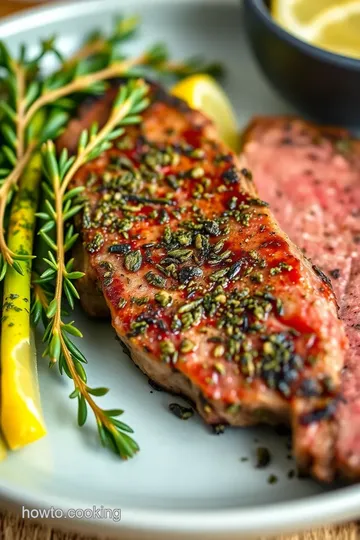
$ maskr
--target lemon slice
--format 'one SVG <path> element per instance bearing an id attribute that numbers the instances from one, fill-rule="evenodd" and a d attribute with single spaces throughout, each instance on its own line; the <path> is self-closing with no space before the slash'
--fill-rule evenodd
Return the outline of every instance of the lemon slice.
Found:
<path id="1" fill-rule="evenodd" d="M 305 4 L 304 0 L 273 0 L 271 7 L 271 12 L 273 17 L 277 23 L 291 33 L 302 38 L 306 37 L 306 21 L 308 17 L 308 12 L 312 9 L 304 11 L 306 8 L 302 10 L 301 7 Z M 300 13 L 299 15 L 298 11 L 300 6 Z"/>
<path id="2" fill-rule="evenodd" d="M 271 11 L 273 16 L 277 22 L 293 33 L 297 32 L 301 34 L 305 33 L 309 24 L 322 13 L 334 7 L 337 7 L 349 3 L 349 0 L 273 0 L 271 6 Z"/>
<path id="3" fill-rule="evenodd" d="M 235 115 L 230 102 L 223 90 L 213 78 L 207 75 L 200 74 L 188 77 L 179 82 L 172 88 L 171 93 L 187 102 L 193 108 L 199 110 L 209 117 L 215 123 L 222 141 L 235 151 L 239 149 L 239 137 Z"/>
<path id="4" fill-rule="evenodd" d="M 311 42 L 315 45 L 324 49 L 346 56 L 360 59 L 360 1 L 353 1 L 341 6 L 335 7 L 324 12 L 314 20 L 311 26 Z"/>
<path id="5" fill-rule="evenodd" d="M 273 0 L 271 12 L 276 21 L 288 31 L 318 47 L 343 55 L 360 59 L 360 0 Z"/>

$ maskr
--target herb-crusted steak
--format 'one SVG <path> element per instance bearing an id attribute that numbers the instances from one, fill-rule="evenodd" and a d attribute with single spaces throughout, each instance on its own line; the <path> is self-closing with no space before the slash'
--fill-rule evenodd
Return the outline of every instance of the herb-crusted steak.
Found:
<path id="1" fill-rule="evenodd" d="M 360 479 L 360 242 L 360 143 L 350 139 L 348 132 L 338 129 L 320 128 L 298 119 L 280 118 L 260 118 L 255 120 L 249 128 L 245 137 L 244 153 L 254 173 L 260 194 L 268 200 L 281 225 L 291 238 L 331 279 L 340 307 L 340 314 L 345 323 L 350 345 L 346 358 L 342 381 L 343 401 L 339 404 L 333 429 L 337 431 L 336 456 L 336 466 L 345 476 Z M 327 448 L 327 439 L 320 442 Z"/>
<path id="2" fill-rule="evenodd" d="M 84 185 L 87 201 L 81 225 L 82 245 L 77 248 L 77 258 L 87 275 L 79 283 L 83 306 L 92 315 L 103 314 L 106 303 L 116 332 L 129 348 L 134 362 L 155 381 L 169 389 L 189 396 L 206 422 L 243 426 L 265 422 L 291 422 L 294 435 L 294 449 L 299 465 L 322 479 L 328 479 L 333 456 L 319 453 L 316 442 L 317 429 L 327 430 L 336 408 L 346 340 L 331 287 L 324 275 L 316 270 L 279 228 L 266 203 L 259 199 L 245 158 L 238 158 L 221 143 L 211 121 L 153 85 L 151 89 L 151 103 L 140 126 L 128 128 L 125 136 L 99 158 L 80 170 L 73 185 Z M 116 91 L 111 89 L 101 101 L 80 111 L 80 118 L 71 122 L 61 142 L 71 148 L 80 130 L 96 118 L 102 123 Z M 105 297 L 103 302 L 96 289 Z"/>

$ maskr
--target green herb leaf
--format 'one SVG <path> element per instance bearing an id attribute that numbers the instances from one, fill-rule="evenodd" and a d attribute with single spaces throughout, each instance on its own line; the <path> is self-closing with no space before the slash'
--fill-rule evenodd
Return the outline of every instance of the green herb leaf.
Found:
<path id="1" fill-rule="evenodd" d="M 109 391 L 109 389 L 104 387 L 94 388 L 87 387 L 87 390 L 89 394 L 99 397 L 106 395 Z"/>
<path id="2" fill-rule="evenodd" d="M 54 334 L 50 342 L 49 353 L 50 356 L 52 361 L 58 361 L 60 356 L 61 348 L 61 343 L 60 338 L 58 334 Z"/>
<path id="3" fill-rule="evenodd" d="M 18 274 L 23 275 L 24 275 L 24 272 L 22 266 L 18 261 L 14 260 L 12 264 L 12 267 Z"/>
<path id="4" fill-rule="evenodd" d="M 64 324 L 62 327 L 63 331 L 80 338 L 84 337 L 80 330 L 73 326 L 73 323 L 67 323 L 69 324 Z"/>
<path id="5" fill-rule="evenodd" d="M 56 298 L 54 298 L 50 303 L 46 313 L 48 318 L 51 319 L 55 314 L 57 309 L 58 303 Z"/>
<path id="6" fill-rule="evenodd" d="M 79 426 L 83 426 L 85 424 L 87 417 L 87 405 L 85 400 L 83 396 L 81 395 L 82 396 L 78 396 L 78 422 Z"/>
<path id="7" fill-rule="evenodd" d="M 124 412 L 123 410 L 117 409 L 111 409 L 109 410 L 104 410 L 104 413 L 109 417 L 114 417 L 122 415 Z"/>
<path id="8" fill-rule="evenodd" d="M 40 142 L 44 142 L 48 139 L 53 139 L 57 137 L 60 133 L 61 129 L 65 126 L 69 118 L 69 114 L 66 112 L 59 109 L 53 109 L 49 117 L 48 118 L 43 131 L 42 130 Z"/>
<path id="9" fill-rule="evenodd" d="M 79 388 L 77 386 L 74 390 L 69 396 L 70 399 L 73 399 L 79 396 L 80 394 Z"/>

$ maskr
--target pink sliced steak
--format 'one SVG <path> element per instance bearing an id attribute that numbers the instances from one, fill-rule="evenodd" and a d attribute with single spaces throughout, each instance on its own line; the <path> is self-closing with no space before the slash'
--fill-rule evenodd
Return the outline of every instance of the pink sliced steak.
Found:
<path id="1" fill-rule="evenodd" d="M 340 316 L 344 320 L 350 344 L 342 380 L 343 400 L 339 406 L 336 418 L 337 443 L 335 452 L 338 471 L 349 478 L 360 478 L 360 142 L 351 139 L 345 130 L 318 127 L 299 119 L 281 118 L 257 118 L 249 127 L 245 135 L 243 152 L 253 172 L 260 195 L 269 202 L 274 213 L 283 228 L 308 257 L 322 269 L 331 280 L 340 308 Z"/>

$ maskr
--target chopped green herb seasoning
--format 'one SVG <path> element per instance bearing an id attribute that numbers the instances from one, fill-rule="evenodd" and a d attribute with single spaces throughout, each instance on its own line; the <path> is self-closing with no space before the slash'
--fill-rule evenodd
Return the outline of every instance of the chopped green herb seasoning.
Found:
<path id="1" fill-rule="evenodd" d="M 140 250 L 139 249 L 131 252 L 126 255 L 124 260 L 124 264 L 127 270 L 132 272 L 136 272 L 141 268 L 142 262 L 142 255 Z"/>
<path id="2" fill-rule="evenodd" d="M 182 420 L 187 420 L 193 416 L 194 415 L 194 411 L 193 409 L 189 407 L 185 407 L 179 404 L 175 403 L 171 403 L 170 405 L 169 403 L 169 410 L 176 416 Z"/>
<path id="3" fill-rule="evenodd" d="M 276 484 L 278 481 L 278 477 L 276 475 L 272 474 L 268 477 L 268 483 L 271 485 Z"/>
<path id="4" fill-rule="evenodd" d="M 154 286 L 155 287 L 160 288 L 164 288 L 166 284 L 166 280 L 161 276 L 151 271 L 149 271 L 145 276 L 145 277 L 149 284 Z"/>
<path id="5" fill-rule="evenodd" d="M 271 461 L 271 455 L 269 451 L 266 447 L 258 447 L 256 450 L 256 468 L 264 468 L 268 466 Z"/>
<path id="6" fill-rule="evenodd" d="M 102 234 L 98 232 L 97 232 L 91 242 L 89 242 L 86 246 L 86 248 L 89 253 L 93 253 L 97 252 L 101 248 L 104 243 L 104 239 Z"/>

